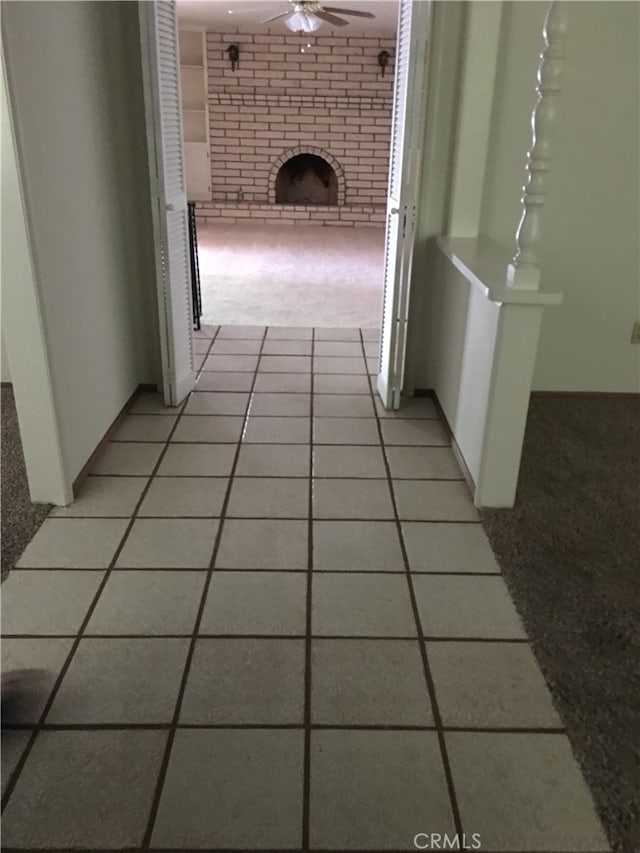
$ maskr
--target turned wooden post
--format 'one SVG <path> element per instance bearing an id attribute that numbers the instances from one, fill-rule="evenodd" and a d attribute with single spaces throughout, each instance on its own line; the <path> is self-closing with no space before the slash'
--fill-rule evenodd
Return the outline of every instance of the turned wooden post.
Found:
<path id="1" fill-rule="evenodd" d="M 527 177 L 521 200 L 523 208 L 516 234 L 516 251 L 508 267 L 507 283 L 514 288 L 538 289 L 540 274 L 537 251 L 540 237 L 540 216 L 545 197 L 545 184 L 550 165 L 550 137 L 557 113 L 557 104 L 564 63 L 564 47 L 568 29 L 567 1 L 553 0 L 546 15 L 543 32 L 545 46 L 540 56 L 537 78 L 537 102 L 531 117 L 532 146 L 527 156 Z"/>

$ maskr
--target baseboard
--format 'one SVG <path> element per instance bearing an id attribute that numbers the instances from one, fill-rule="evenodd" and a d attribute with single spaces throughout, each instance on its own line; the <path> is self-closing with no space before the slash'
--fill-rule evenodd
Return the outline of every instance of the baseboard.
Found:
<path id="1" fill-rule="evenodd" d="M 136 398 L 143 392 L 157 391 L 157 386 L 150 384 L 146 384 L 142 383 L 137 386 L 109 427 L 81 470 L 73 482 L 72 487 L 74 498 L 77 497 L 79 489 L 85 480 L 99 455 L 102 453 L 125 417 L 128 413 Z"/>
<path id="2" fill-rule="evenodd" d="M 564 397 L 581 398 L 608 397 L 620 399 L 640 399 L 640 392 L 612 392 L 590 391 L 572 391 L 539 390 L 535 391 L 531 391 L 531 397 Z M 430 389 L 415 389 L 414 396 L 419 397 L 431 397 L 437 400 L 437 396 L 434 390 Z M 441 406 L 438 410 L 442 411 Z"/>
<path id="3" fill-rule="evenodd" d="M 539 390 L 537 391 L 531 391 L 531 397 L 540 398 L 571 398 L 576 399 L 585 398 L 603 398 L 626 399 L 635 399 L 640 400 L 640 392 L 613 392 L 591 391 L 551 391 Z"/>
<path id="4" fill-rule="evenodd" d="M 469 470 L 456 440 L 450 425 L 434 389 L 415 389 L 414 393 L 414 397 L 431 398 L 438 413 L 440 419 L 446 431 L 451 442 L 452 450 L 460 467 L 464 478 L 473 498 L 475 496 L 476 486 L 474 479 Z"/>

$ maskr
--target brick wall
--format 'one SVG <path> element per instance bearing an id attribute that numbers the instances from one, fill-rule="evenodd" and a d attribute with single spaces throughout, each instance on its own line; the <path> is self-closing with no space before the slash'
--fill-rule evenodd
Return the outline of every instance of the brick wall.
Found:
<path id="1" fill-rule="evenodd" d="M 393 56 L 396 37 L 382 38 L 227 34 L 207 33 L 212 181 L 212 203 L 198 203 L 200 220 L 234 222 L 248 219 L 317 224 L 379 224 L 384 221 L 392 108 L 393 57 L 382 76 L 376 57 L 383 48 Z M 310 205 L 275 205 L 274 198 L 275 175 L 284 158 L 305 152 L 323 155 L 335 168 L 341 189 L 338 207 Z M 239 67 L 233 72 L 224 49 L 230 44 L 240 45 Z"/>

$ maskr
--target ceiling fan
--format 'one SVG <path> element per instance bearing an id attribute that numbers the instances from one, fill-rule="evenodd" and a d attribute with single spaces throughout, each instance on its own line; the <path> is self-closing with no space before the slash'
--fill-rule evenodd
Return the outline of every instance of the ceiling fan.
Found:
<path id="1" fill-rule="evenodd" d="M 347 26 L 351 22 L 337 16 L 344 15 L 373 19 L 375 15 L 369 12 L 339 8 L 321 5 L 317 0 L 289 0 L 290 10 L 277 14 L 261 22 L 265 24 L 284 18 L 284 23 L 291 31 L 296 32 L 312 33 L 319 29 L 324 22 L 338 27 Z"/>

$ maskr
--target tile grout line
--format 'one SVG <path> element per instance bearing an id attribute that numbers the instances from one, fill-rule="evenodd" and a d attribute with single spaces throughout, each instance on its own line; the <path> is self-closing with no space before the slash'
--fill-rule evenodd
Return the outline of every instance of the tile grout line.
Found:
<path id="1" fill-rule="evenodd" d="M 180 421 L 187 403 L 188 398 L 182 402 L 179 411 L 157 459 L 125 528 L 124 532 L 110 562 L 104 571 L 104 575 L 90 604 L 61 669 L 56 679 L 38 720 L 38 724 L 25 748 L 13 772 L 2 796 L 1 805 L 1 812 L 5 809 L 17 784 L 22 771 L 39 733 L 41 725 L 45 720 L 54 702 L 79 646 L 84 636 L 86 628 L 89 623 L 132 528 L 137 518 L 137 514 L 148 492 L 155 475 L 166 453 L 173 435 Z"/>
<path id="2" fill-rule="evenodd" d="M 503 577 L 502 573 L 498 571 L 489 572 L 424 570 L 412 570 L 412 575 L 464 577 Z M 396 575 L 403 571 L 402 569 L 323 569 L 315 568 L 314 574 L 386 574 Z M 268 572 L 291 573 L 304 573 L 307 569 L 295 569 L 287 568 L 271 569 L 259 566 L 249 567 L 217 566 L 215 572 Z M 198 572 L 206 572 L 208 568 L 189 568 L 179 569 L 163 566 L 150 566 L 141 568 L 121 569 L 115 568 L 114 572 Z M 21 573 L 36 572 L 58 572 L 69 571 L 98 573 L 106 570 L 97 568 L 77 568 L 72 570 L 58 567 L 45 567 L 38 568 L 24 568 L 17 570 Z M 393 520 L 386 520 L 374 519 L 369 523 L 393 523 Z M 9 632 L 1 634 L 3 637 L 14 636 L 30 636 Z M 302 522 L 305 519 L 284 519 Z M 243 521 L 254 519 L 232 519 Z M 44 633 L 36 636 L 48 636 Z M 68 636 L 66 635 L 51 635 L 55 636 Z"/>
<path id="3" fill-rule="evenodd" d="M 333 420 L 373 420 L 376 415 L 350 415 L 340 414 L 336 415 L 318 414 L 318 418 Z M 233 417 L 242 418 L 241 414 L 237 412 L 212 412 L 184 413 L 189 417 L 213 417 L 228 418 Z M 386 422 L 392 423 L 403 422 L 439 422 L 438 417 L 415 417 L 413 418 L 382 418 Z M 257 412 L 255 416 L 265 418 L 306 418 L 307 415 L 292 414 L 281 411 L 275 414 L 267 412 L 261 413 Z M 255 392 L 254 396 L 262 395 L 267 396 L 291 396 L 302 397 L 309 396 L 311 392 L 291 392 Z M 156 412 L 132 412 L 128 417 L 159 419 L 172 417 L 173 416 Z M 232 395 L 246 397 L 250 393 L 246 391 L 197 391 L 193 392 L 202 395 Z M 116 443 L 162 443 L 147 439 L 115 439 L 111 440 Z M 321 395 L 316 393 L 316 396 L 340 396 L 345 397 L 356 396 L 369 398 L 368 394 Z M 396 445 L 400 446 L 415 446 L 419 447 L 425 445 Z M 447 444 L 436 445 L 449 448 Z"/>
<path id="4" fill-rule="evenodd" d="M 417 636 L 396 635 L 349 634 L 312 634 L 311 639 L 316 641 L 331 640 L 356 641 L 415 642 Z M 425 640 L 434 644 L 439 643 L 512 644 L 529 645 L 529 641 L 525 638 L 507 638 L 455 637 L 423 634 Z M 220 633 L 198 632 L 198 639 L 255 639 L 274 640 L 291 639 L 304 640 L 307 634 L 284 634 Z M 84 633 L 84 638 L 111 640 L 115 639 L 189 639 L 194 635 L 190 634 L 91 634 Z M 38 634 L 27 634 L 23 635 L 5 635 L 2 639 L 20 640 L 25 639 L 35 640 L 56 639 L 73 639 L 75 635 Z M 297 573 L 306 575 L 306 569 Z M 214 575 L 218 572 L 216 568 Z"/>
<path id="5" fill-rule="evenodd" d="M 385 522 L 389 523 L 395 520 L 394 516 L 386 515 L 382 516 L 318 516 L 315 521 L 324 522 L 353 522 L 372 523 Z M 233 515 L 228 518 L 249 521 L 267 520 L 284 521 L 303 521 L 307 518 L 305 513 L 298 515 Z M 446 520 L 439 518 L 417 518 L 415 519 L 401 519 L 405 524 L 418 523 L 469 525 L 478 525 L 482 523 L 478 520 L 460 519 Z M 67 522 L 81 520 L 127 520 L 132 517 L 128 516 L 81 516 L 55 517 L 55 521 Z M 159 520 L 204 519 L 220 519 L 220 514 L 206 516 L 140 516 L 140 520 L 154 519 Z M 56 566 L 25 566 L 14 570 L 18 572 L 41 570 L 54 570 Z M 316 478 L 323 481 L 332 480 L 342 482 L 352 478 Z M 360 478 L 359 482 L 369 483 L 376 482 L 375 478 Z M 59 570 L 82 570 L 82 567 L 75 567 L 71 569 L 61 566 Z M 198 567 L 186 567 L 178 570 L 198 570 Z M 386 478 L 377 478 L 377 482 L 387 482 Z M 238 477 L 239 480 L 248 479 L 262 479 L 256 478 Z M 105 570 L 105 567 L 94 567 L 94 570 Z M 301 480 L 306 478 L 278 478 Z M 449 481 L 435 481 L 439 482 L 451 482 Z"/>
<path id="6" fill-rule="evenodd" d="M 395 517 L 386 515 L 377 517 L 353 516 L 318 516 L 315 521 L 324 522 L 361 522 L 366 523 L 393 522 Z M 302 521 L 306 520 L 306 515 L 285 515 L 281 516 L 267 515 L 251 516 L 243 515 L 229 516 L 230 519 L 250 521 L 268 520 L 283 521 Z M 419 518 L 415 519 L 403 519 L 404 523 L 462 524 L 473 525 L 481 525 L 481 520 L 460 519 L 446 520 L 438 518 Z M 140 520 L 152 519 L 159 520 L 171 520 L 195 518 L 216 520 L 222 516 L 141 516 Z M 67 517 L 54 519 L 64 522 L 89 519 L 124 520 L 124 517 L 103 516 L 92 516 L 90 517 Z M 15 571 L 47 570 L 47 567 L 21 567 Z M 317 478 L 323 480 L 334 479 L 338 482 L 343 482 L 346 478 Z M 360 482 L 374 482 L 373 478 L 363 478 Z M 190 566 L 182 569 L 174 569 L 181 571 L 190 570 Z M 379 482 L 387 482 L 380 478 Z M 191 567 L 191 571 L 199 568 Z M 237 479 L 248 479 L 240 477 Z M 54 566 L 49 569 L 54 570 Z"/>
<path id="7" fill-rule="evenodd" d="M 372 375 L 366 372 L 355 372 L 341 373 L 336 371 L 328 372 L 317 371 L 315 375 L 326 377 L 335 376 L 357 378 L 365 378 Z M 218 375 L 231 374 L 243 374 L 249 376 L 254 374 L 254 369 L 246 370 L 239 370 L 235 369 L 223 370 L 216 368 L 203 369 L 201 372 L 205 374 L 214 374 Z M 277 376 L 281 374 L 294 375 L 301 377 L 308 376 L 311 370 L 293 370 L 289 371 L 281 370 L 263 370 L 261 376 Z M 259 392 L 256 393 L 297 393 L 295 392 Z M 361 396 L 366 396 L 366 392 L 361 392 Z M 282 358 L 288 358 L 291 356 L 282 356 Z M 232 392 L 219 392 L 222 393 L 234 393 Z M 331 393 L 329 392 L 318 392 L 321 393 Z"/>
<path id="8" fill-rule="evenodd" d="M 331 442 L 318 442 L 318 446 L 333 447 L 367 447 L 371 448 L 378 447 L 377 443 Z M 420 449 L 430 448 L 445 449 L 450 446 L 443 444 L 394 444 L 390 442 L 388 447 Z M 175 441 L 174 444 L 185 445 L 189 444 L 204 445 L 235 445 L 236 441 L 232 440 L 224 441 L 214 441 L 192 440 L 190 441 Z M 123 441 L 113 441 L 112 444 L 145 444 L 162 445 L 165 441 L 152 442 L 145 440 L 129 440 Z M 282 446 L 282 441 L 271 442 L 267 441 L 247 441 L 246 445 L 257 446 Z M 255 416 L 273 420 L 282 420 L 288 418 L 301 421 L 306 420 L 308 416 L 285 416 L 281 418 L 274 416 Z M 243 416 L 221 416 L 185 415 L 185 417 L 201 418 L 208 417 L 233 417 L 237 420 L 241 420 Z M 307 441 L 292 441 L 288 444 L 302 446 L 306 445 Z M 95 474 L 89 476 L 128 476 L 120 475 Z M 352 420 L 373 420 L 368 418 L 356 418 Z M 145 476 L 143 475 L 127 475 L 131 476 Z"/>
<path id="9" fill-rule="evenodd" d="M 40 731 L 170 731 L 172 722 L 164 723 L 74 723 L 44 724 Z M 260 723 L 182 723 L 178 725 L 177 730 L 250 730 L 254 731 L 273 730 L 304 731 L 306 727 L 305 722 L 297 724 L 293 723 L 274 724 Z M 566 736 L 567 730 L 561 727 L 519 727 L 505 728 L 497 727 L 445 726 L 442 731 L 456 733 L 515 735 L 527 734 Z M 312 731 L 437 731 L 435 724 L 428 725 L 376 724 L 313 723 L 310 727 Z M 3 731 L 32 731 L 36 725 L 23 724 L 9 724 L 3 727 Z"/>
<path id="10" fill-rule="evenodd" d="M 308 352 L 301 353 L 289 352 L 290 353 L 283 352 L 279 353 L 275 352 L 266 352 L 262 354 L 267 358 L 313 358 L 312 354 Z M 231 353 L 215 352 L 210 355 L 219 357 L 223 356 L 232 358 L 239 357 L 252 357 L 257 355 L 257 352 L 239 352 Z M 357 360 L 363 357 L 360 355 L 332 354 L 315 353 L 316 357 L 321 358 L 331 358 L 350 359 Z M 354 346 L 360 346 L 359 342 L 353 341 Z M 206 372 L 213 372 L 217 368 L 213 368 Z M 317 343 L 326 343 L 328 342 L 317 341 Z M 267 372 L 278 372 L 276 371 L 264 371 Z M 231 371 L 220 371 L 223 372 L 233 372 Z M 305 343 L 313 342 L 310 340 Z M 248 372 L 246 371 L 237 371 L 240 372 Z"/>
<path id="11" fill-rule="evenodd" d="M 380 419 L 376 411 L 376 419 L 387 476 L 389 491 L 394 513 L 397 532 L 399 537 L 411 606 L 414 617 L 426 684 L 431 705 L 431 709 L 435 726 L 452 815 L 456 832 L 462 837 L 463 828 L 442 724 L 442 720 L 436 696 L 435 685 L 426 650 L 426 645 L 418 608 L 408 556 L 404 540 L 386 448 Z M 369 377 L 369 388 L 375 403 L 375 396 L 371 377 Z M 361 342 L 364 351 L 364 340 L 361 332 Z"/>
<path id="12" fill-rule="evenodd" d="M 294 474 L 236 474 L 236 479 L 271 480 L 306 480 L 308 475 Z M 464 478 L 442 477 L 401 477 L 395 476 L 394 481 L 414 483 L 431 482 L 464 482 Z M 107 519 L 130 518 L 129 514 L 123 513 L 119 515 L 112 514 L 56 515 L 51 518 L 66 520 L 71 519 Z M 387 478 L 346 475 L 342 476 L 332 475 L 316 475 L 314 479 L 319 480 L 353 480 L 361 482 L 369 482 L 382 481 Z M 159 480 L 185 479 L 208 480 L 226 480 L 225 475 L 202 475 L 179 474 L 175 475 L 157 475 Z M 158 519 L 167 518 L 175 519 L 186 518 L 215 518 L 220 516 L 216 513 L 202 514 L 156 515 L 140 516 L 144 518 L 154 518 Z M 343 447 L 343 445 L 320 445 L 316 444 L 315 447 Z M 374 447 L 371 445 L 353 445 L 357 447 Z M 104 475 L 111 477 L 122 476 L 126 475 Z M 291 445 L 299 447 L 304 445 Z"/>
<path id="13" fill-rule="evenodd" d="M 487 572 L 431 570 L 412 570 L 412 575 L 462 577 L 502 577 L 502 573 L 498 571 Z M 403 569 L 323 569 L 315 568 L 314 574 L 347 574 L 398 575 Z M 272 569 L 261 567 L 248 568 L 240 567 L 230 567 L 216 566 L 216 572 L 242 572 L 304 573 L 307 569 L 298 569 L 284 568 Z M 115 572 L 167 572 L 202 573 L 207 572 L 208 568 L 190 568 L 180 569 L 159 566 L 151 567 L 124 569 L 114 569 Z M 98 573 L 106 570 L 93 568 L 78 568 L 73 570 L 62 568 L 25 568 L 18 570 L 20 573 L 45 571 L 50 572 L 77 571 Z M 75 634 L 24 634 L 8 632 L 2 634 L 2 638 L 28 636 L 75 636 Z M 519 638 L 509 638 L 510 642 Z M 233 519 L 243 521 L 248 519 Z M 387 525 L 393 521 L 386 521 Z M 305 519 L 293 519 L 299 521 Z"/>
<path id="14" fill-rule="evenodd" d="M 249 474 L 236 474 L 237 479 L 285 479 L 306 480 L 308 476 L 297 474 L 270 474 L 265 475 Z M 175 475 L 158 475 L 160 480 L 181 479 L 220 480 L 226 479 L 224 475 L 190 474 L 179 474 Z M 393 480 L 409 482 L 462 482 L 465 478 L 439 477 L 400 477 L 396 476 Z M 346 475 L 342 476 L 332 475 L 316 475 L 315 479 L 330 479 L 366 481 L 383 480 L 386 478 Z M 130 515 L 124 514 L 120 515 L 91 515 L 53 516 L 57 518 L 128 518 Z M 158 517 L 171 517 L 175 518 L 190 517 L 216 517 L 215 515 L 201 516 L 154 516 Z M 103 475 L 111 477 L 124 476 L 126 475 Z M 324 446 L 332 447 L 333 445 L 319 445 L 315 447 Z M 370 445 L 360 445 L 364 447 L 374 447 Z M 280 447 L 281 445 L 270 445 Z M 340 447 L 344 445 L 335 445 Z"/>
<path id="15" fill-rule="evenodd" d="M 393 523 L 394 519 L 391 515 L 369 517 L 359 516 L 318 516 L 315 521 L 331 523 Z M 135 520 L 146 521 L 215 521 L 221 518 L 220 512 L 207 515 L 141 515 Z M 245 521 L 306 521 L 306 514 L 292 515 L 229 515 L 226 520 Z M 82 567 L 44 566 L 19 567 L 15 572 L 38 571 L 105 571 L 106 567 Z M 56 521 L 129 521 L 132 516 L 92 515 L 82 516 L 54 517 Z M 419 519 L 403 519 L 404 523 L 476 525 L 482 522 L 469 520 L 457 520 L 447 521 L 437 518 L 421 518 Z M 324 483 L 328 480 L 334 480 L 338 483 L 349 482 L 355 478 L 316 478 L 318 482 Z M 177 571 L 197 571 L 206 570 L 206 567 L 186 566 L 173 568 Z M 367 478 L 356 478 L 356 482 L 363 483 L 386 482 Z M 282 477 L 273 479 L 286 480 L 295 480 L 298 485 L 306 479 L 301 477 L 291 478 Z M 132 566 L 128 567 L 115 567 L 116 570 L 129 569 L 148 570 L 147 567 Z M 235 477 L 240 481 L 251 479 L 272 479 L 265 478 Z M 486 574 L 483 572 L 465 572 L 469 574 Z M 436 480 L 428 482 L 461 482 Z M 451 574 L 455 573 L 443 571 L 438 573 Z M 155 568 L 161 569 L 162 565 Z"/>
<path id="16" fill-rule="evenodd" d="M 253 391 L 257 378 L 263 349 L 267 334 L 267 328 L 264 328 L 250 391 L 248 395 L 247 404 L 240 433 L 238 438 L 219 521 L 204 585 L 198 609 L 179 687 L 173 717 L 159 770 L 148 819 L 140 849 L 147 850 L 150 845 L 162 795 L 186 689 L 200 628 L 213 575 L 215 562 L 220 545 L 235 474 L 253 399 Z"/>
<path id="17" fill-rule="evenodd" d="M 307 574 L 305 640 L 304 731 L 303 781 L 302 804 L 302 850 L 308 850 L 310 842 L 310 797 L 311 775 L 311 733 L 312 645 L 312 600 L 313 578 L 313 530 L 314 450 L 314 375 L 313 368 L 315 348 L 315 329 L 311 331 L 311 360 L 309 426 L 308 517 L 308 551 Z"/>
<path id="18" fill-rule="evenodd" d="M 374 420 L 376 415 L 364 414 L 356 415 L 334 414 L 318 414 L 317 417 L 327 420 L 349 420 L 353 421 Z M 418 416 L 402 418 L 381 418 L 386 423 L 429 423 L 440 422 L 437 417 Z M 217 412 L 184 413 L 188 417 L 199 417 L 242 418 L 241 414 L 237 412 Z M 308 396 L 311 392 L 301 392 L 271 391 L 269 392 L 254 392 L 254 397 L 267 396 L 294 396 L 302 398 Z M 249 392 L 245 391 L 201 391 L 193 389 L 196 395 L 227 395 L 248 396 Z M 255 417 L 268 418 L 305 418 L 308 416 L 281 412 L 275 414 L 265 413 L 255 413 Z M 130 416 L 157 419 L 171 417 L 157 412 L 135 412 Z M 418 447 L 431 446 L 449 448 L 447 444 L 434 445 L 414 444 L 403 444 L 390 441 L 388 446 L 405 447 Z M 370 394 L 321 394 L 315 392 L 316 397 L 328 396 L 370 398 Z M 147 439 L 126 439 L 120 440 L 112 439 L 116 443 L 162 443 Z M 319 444 L 331 444 L 331 442 L 319 442 Z"/>

